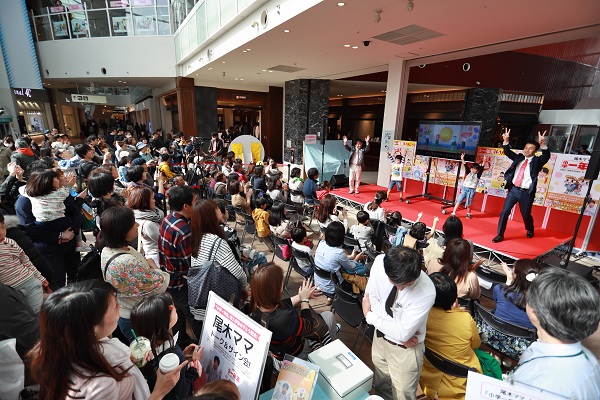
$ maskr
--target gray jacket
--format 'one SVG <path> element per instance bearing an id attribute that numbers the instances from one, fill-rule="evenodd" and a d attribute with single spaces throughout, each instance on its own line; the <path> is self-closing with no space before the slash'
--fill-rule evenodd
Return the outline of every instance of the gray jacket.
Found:
<path id="1" fill-rule="evenodd" d="M 363 143 L 364 147 L 360 149 L 358 149 L 354 146 L 350 147 L 349 145 L 345 144 L 346 151 L 347 150 L 351 152 L 349 162 L 350 167 L 354 164 L 353 161 L 356 152 L 358 152 L 358 160 L 357 165 L 361 167 L 362 168 L 364 168 L 364 153 L 368 152 L 370 148 L 369 143 Z"/>

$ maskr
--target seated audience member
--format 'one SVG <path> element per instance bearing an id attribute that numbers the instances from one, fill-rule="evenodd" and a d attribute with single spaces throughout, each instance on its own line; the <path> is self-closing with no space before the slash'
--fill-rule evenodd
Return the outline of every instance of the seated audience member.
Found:
<path id="1" fill-rule="evenodd" d="M 228 176 L 233 173 L 233 171 L 231 167 L 231 162 L 228 158 L 223 161 L 223 165 L 221 169 L 223 174 L 226 176 Z"/>
<path id="2" fill-rule="evenodd" d="M 236 384 L 226 379 L 217 379 L 207 384 L 197 391 L 197 395 L 191 400 L 241 400 L 241 395 Z"/>
<path id="3" fill-rule="evenodd" d="M 448 243 L 441 259 L 439 259 L 437 265 L 430 265 L 427 272 L 431 274 L 435 272 L 441 272 L 447 274 L 456 282 L 458 290 L 458 298 L 463 299 L 473 299 L 478 300 L 480 297 L 480 288 L 478 278 L 474 270 L 482 264 L 484 260 L 480 260 L 476 263 L 472 264 L 470 258 L 470 252 L 471 246 L 469 242 L 463 239 L 453 239 Z"/>
<path id="4" fill-rule="evenodd" d="M 229 213 L 227 209 L 227 203 L 221 199 L 216 199 L 215 202 L 221 212 L 222 218 L 219 223 L 225 234 L 225 237 L 237 261 L 244 266 L 244 270 L 248 272 L 249 277 L 254 268 L 267 262 L 265 254 L 254 249 L 247 245 L 242 246 L 236 230 L 228 226 L 227 222 L 229 219 Z"/>
<path id="5" fill-rule="evenodd" d="M 3 209 L 6 213 L 13 214 L 15 213 L 15 204 L 20 194 L 19 189 L 27 184 L 24 176 L 25 172 L 20 166 L 13 162 L 7 163 L 7 169 L 9 174 L 0 186 L 0 208 Z"/>
<path id="6" fill-rule="evenodd" d="M 332 222 L 336 221 L 340 221 L 339 216 L 340 212 L 337 208 L 337 199 L 333 195 L 329 194 L 324 196 L 319 205 L 315 216 L 321 229 L 325 229 Z M 342 221 L 346 231 L 348 230 L 348 214 L 346 209 L 342 208 L 341 212 L 342 216 Z"/>
<path id="7" fill-rule="evenodd" d="M 236 162 L 232 165 L 232 172 L 238 176 L 238 180 L 243 183 L 248 183 L 248 180 L 245 174 L 245 173 L 240 159 L 240 163 Z"/>
<path id="8" fill-rule="evenodd" d="M 305 203 L 310 204 L 314 203 L 313 199 L 317 198 L 316 192 L 318 179 L 319 175 L 319 171 L 315 167 L 308 169 L 307 175 L 307 179 L 304 183 L 302 189 Z"/>
<path id="9" fill-rule="evenodd" d="M 310 352 L 314 350 L 316 338 L 312 334 L 316 332 L 316 325 L 323 322 L 315 319 L 310 310 L 310 300 L 316 297 L 316 288 L 310 280 L 304 280 L 298 290 L 298 295 L 282 300 L 282 293 L 284 277 L 283 270 L 277 265 L 273 263 L 267 263 L 256 270 L 252 277 L 252 317 L 272 332 L 271 342 L 269 348 L 276 368 L 278 371 L 285 354 L 291 355 L 306 360 Z M 336 329 L 335 316 L 329 311 L 324 311 L 320 315 L 329 328 L 328 332 L 317 345 L 324 345 L 336 339 Z M 300 313 L 294 308 L 300 306 Z M 312 344 L 304 339 L 312 339 Z"/>
<path id="10" fill-rule="evenodd" d="M 101 257 L 101 267 L 105 280 L 118 290 L 117 301 L 120 306 L 118 324 L 121 331 L 130 342 L 132 341 L 130 315 L 133 305 L 143 298 L 152 294 L 164 292 L 169 284 L 169 273 L 159 270 L 157 266 L 151 267 L 146 259 L 128 244 L 138 236 L 138 227 L 133 211 L 125 207 L 115 206 L 104 211 L 100 224 L 100 241 L 103 246 Z"/>
<path id="11" fill-rule="evenodd" d="M 38 158 L 34 153 L 25 139 L 21 138 L 16 140 L 15 143 L 16 150 L 12 153 L 11 158 L 11 162 L 13 162 L 20 166 L 23 170 L 27 170 L 27 167 L 34 161 Z"/>
<path id="12" fill-rule="evenodd" d="M 226 195 L 227 191 L 227 186 L 226 179 L 227 181 L 227 176 L 221 172 L 217 172 L 215 176 L 215 180 L 214 191 L 215 197 L 222 199 L 224 199 Z"/>
<path id="13" fill-rule="evenodd" d="M 366 254 L 358 253 L 354 250 L 350 256 L 345 253 L 342 247 L 344 242 L 345 230 L 344 225 L 338 221 L 334 221 L 327 226 L 325 233 L 325 240 L 321 240 L 315 252 L 315 265 L 320 269 L 328 272 L 337 274 L 338 279 L 342 286 L 349 290 L 349 284 L 352 284 L 352 292 L 357 293 L 364 290 L 366 286 L 367 280 L 364 275 L 366 271 L 364 265 L 360 262 L 366 258 Z M 322 278 L 315 274 L 315 283 L 326 296 L 333 297 L 334 293 L 334 282 L 330 279 Z"/>
<path id="14" fill-rule="evenodd" d="M 151 395 L 147 383 L 139 369 L 132 362 L 130 349 L 116 338 L 108 339 L 116 328 L 119 312 L 119 305 L 116 300 L 117 290 L 108 283 L 98 280 L 88 280 L 64 287 L 51 294 L 46 300 L 40 313 L 40 340 L 28 354 L 34 381 L 40 385 L 40 399 L 142 399 L 155 400 L 162 399 L 175 385 L 179 379 L 181 369 L 186 366 L 187 362 L 182 363 L 178 368 L 166 374 L 156 370 L 157 382 Z"/>
<path id="15" fill-rule="evenodd" d="M 277 203 L 272 206 L 268 218 L 268 222 L 270 231 L 276 236 L 283 238 L 288 239 L 290 238 L 290 234 L 291 226 L 290 222 L 286 220 L 285 215 L 285 207 L 284 203 Z M 258 206 L 258 200 L 257 203 Z"/>
<path id="16" fill-rule="evenodd" d="M 550 267 L 542 270 L 531 284 L 527 292 L 526 311 L 532 323 L 537 328 L 538 338 L 523 354 L 517 366 L 509 375 L 507 379 L 517 385 L 528 387 L 532 386 L 571 399 L 600 399 L 600 367 L 596 355 L 581 345 L 581 341 L 597 331 L 600 320 L 600 296 L 595 288 L 582 277 L 562 269 Z"/>
<path id="17" fill-rule="evenodd" d="M 255 203 L 256 207 L 252 212 L 252 216 L 256 225 L 256 229 L 257 235 L 260 239 L 264 239 L 268 237 L 271 233 L 269 222 L 269 212 L 266 210 L 268 203 L 266 198 L 262 197 L 263 198 L 257 198 Z M 267 246 L 270 247 L 268 243 Z"/>
<path id="18" fill-rule="evenodd" d="M 149 188 L 145 186 L 131 187 L 128 191 L 128 197 L 127 206 L 133 210 L 136 222 L 139 226 L 138 241 L 141 246 L 141 251 L 152 267 L 155 268 L 160 265 L 158 245 L 158 241 L 160 237 L 160 225 L 164 218 L 164 213 L 161 209 L 157 208 L 154 196 L 154 192 Z"/>
<path id="19" fill-rule="evenodd" d="M 312 249 L 308 246 L 306 244 L 309 240 L 307 236 L 307 232 L 303 225 L 295 227 L 291 229 L 291 238 L 293 241 L 291 245 L 293 248 L 308 254 L 313 261 L 314 264 Z M 312 265 L 304 260 L 300 259 L 296 259 L 298 266 L 308 274 L 313 274 L 313 269 Z"/>
<path id="20" fill-rule="evenodd" d="M 317 190 L 316 195 L 317 198 L 320 202 L 325 195 L 330 193 L 331 189 L 331 185 L 329 181 L 324 181 L 319 184 L 319 190 Z"/>
<path id="21" fill-rule="evenodd" d="M 40 334 L 38 317 L 33 311 L 24 295 L 20 292 L 0 282 L 0 303 L 2 306 L 0 309 L 0 340 L 16 338 L 16 351 L 23 360 L 26 354 L 37 342 Z"/>
<path id="22" fill-rule="evenodd" d="M 171 170 L 171 167 L 169 162 L 170 158 L 170 156 L 167 152 L 167 154 L 161 154 L 160 157 L 160 162 L 158 166 L 158 168 L 165 178 L 169 179 L 173 179 L 175 177 L 175 173 Z"/>
<path id="23" fill-rule="evenodd" d="M 459 308 L 457 298 L 457 288 L 455 282 L 447 275 L 440 273 L 436 273 L 429 275 L 436 289 L 436 296 L 434 304 L 428 315 L 425 343 L 426 348 L 453 362 L 475 369 L 482 374 L 480 363 L 474 351 L 481 345 L 478 328 L 468 311 Z M 442 372 L 430 364 L 425 357 L 419 383 L 424 393 L 431 399 L 437 398 L 441 399 L 464 398 L 466 389 L 466 378 L 459 378 Z"/>
<path id="24" fill-rule="evenodd" d="M 257 190 L 261 190 L 265 193 L 268 189 L 266 181 L 266 176 L 264 172 L 264 166 L 259 164 L 259 165 L 255 166 L 254 171 L 254 175 L 253 179 L 249 180 L 252 182 L 253 189 Z"/>
<path id="25" fill-rule="evenodd" d="M 167 354 L 175 354 L 179 359 L 179 363 L 186 362 L 186 355 L 191 358 L 190 362 L 181 369 L 179 381 L 166 397 L 176 399 L 186 399 L 194 394 L 194 382 L 202 373 L 200 362 L 204 348 L 191 343 L 184 351 L 178 346 L 171 330 L 177 321 L 177 313 L 171 296 L 167 293 L 162 293 L 149 296 L 136 303 L 131 310 L 131 325 L 137 336 L 143 336 L 150 339 L 152 358 L 141 370 L 148 383 L 149 388 L 153 391 L 156 381 L 155 372 L 159 367 L 160 360 Z"/>
<path id="26" fill-rule="evenodd" d="M 426 224 L 420 221 L 424 213 L 420 212 L 415 223 L 411 227 L 402 244 L 403 246 L 418 249 L 422 248 L 427 247 L 427 241 L 434 236 L 437 223 L 439 220 L 438 216 L 434 216 L 432 228 L 428 234 Z"/>
<path id="27" fill-rule="evenodd" d="M 267 180 L 267 192 L 266 192 L 273 201 L 278 201 L 284 203 L 288 203 L 289 197 L 289 188 L 287 183 L 282 184 L 280 178 L 276 176 L 271 175 Z"/>
<path id="28" fill-rule="evenodd" d="M 385 214 L 385 210 L 381 207 L 381 203 L 387 198 L 385 191 L 378 191 L 375 196 L 373 201 L 369 202 L 364 205 L 363 210 L 367 212 L 370 219 L 378 220 L 384 223 L 386 219 Z"/>
<path id="29" fill-rule="evenodd" d="M 252 211 L 250 205 L 250 199 L 252 195 L 252 190 L 249 183 L 243 184 L 237 180 L 233 180 L 229 182 L 228 192 L 231 197 L 231 202 L 233 207 L 238 207 L 242 209 L 246 214 L 251 215 Z M 243 215 L 236 215 L 236 219 L 238 223 L 244 224 L 245 220 Z"/>
<path id="30" fill-rule="evenodd" d="M 455 238 L 463 238 L 463 226 L 462 221 L 458 217 L 451 215 L 446 220 L 442 228 L 444 235 L 438 238 L 432 237 L 428 240 L 428 245 L 424 252 L 425 265 L 427 268 L 430 262 L 437 263 L 437 259 L 442 257 L 446 244 L 451 240 Z M 473 248 L 472 243 L 469 239 L 468 241 L 471 245 L 471 261 L 473 257 Z"/>
<path id="31" fill-rule="evenodd" d="M 372 241 L 374 231 L 370 224 L 369 214 L 365 211 L 359 211 L 357 214 L 357 224 L 350 227 L 350 232 L 359 243 L 360 247 L 355 250 L 362 251 L 366 251 L 366 244 L 368 241 Z"/>
<path id="32" fill-rule="evenodd" d="M 197 267 L 208 261 L 214 261 L 223 268 L 227 269 L 238 281 L 239 284 L 237 293 L 232 293 L 238 299 L 247 296 L 247 276 L 239 263 L 236 259 L 230 247 L 225 239 L 225 234 L 219 223 L 223 218 L 220 210 L 215 202 L 211 200 L 205 199 L 196 202 L 193 206 L 191 222 L 191 267 Z M 190 310 L 196 320 L 195 335 L 199 338 L 206 311 L 207 310 L 198 308 L 190 303 Z"/>
<path id="33" fill-rule="evenodd" d="M 295 203 L 304 203 L 304 198 L 303 191 L 304 181 L 301 177 L 302 170 L 296 167 L 291 169 L 290 174 L 288 185 L 290 190 L 290 200 Z"/>
<path id="34" fill-rule="evenodd" d="M 494 313 L 497 316 L 511 323 L 524 327 L 533 329 L 534 327 L 526 313 L 526 294 L 528 289 L 536 275 L 540 272 L 542 266 L 530 259 L 522 259 L 516 261 L 512 268 L 508 267 L 505 263 L 501 264 L 507 277 L 505 284 L 494 284 L 493 289 L 493 294 L 496 305 Z"/>

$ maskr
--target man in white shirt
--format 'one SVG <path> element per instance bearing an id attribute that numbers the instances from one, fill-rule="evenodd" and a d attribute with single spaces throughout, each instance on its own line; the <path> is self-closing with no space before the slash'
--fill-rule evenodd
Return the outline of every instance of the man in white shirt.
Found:
<path id="1" fill-rule="evenodd" d="M 536 190 L 538 175 L 543 166 L 550 160 L 550 151 L 546 144 L 545 130 L 543 133 L 538 132 L 538 142 L 530 141 L 526 143 L 522 154 L 516 154 L 511 150 L 509 142 L 510 129 L 506 128 L 503 134 L 503 148 L 505 155 L 513 161 L 511 165 L 505 172 L 504 177 L 506 184 L 506 188 L 508 192 L 499 219 L 497 234 L 498 235 L 491 240 L 495 243 L 503 241 L 508 218 L 515 204 L 518 203 L 527 233 L 526 237 L 531 239 L 534 235 L 534 223 L 531 212 Z M 541 157 L 534 154 L 540 149 L 543 151 Z"/>
<path id="2" fill-rule="evenodd" d="M 582 277 L 559 268 L 545 268 L 532 282 L 527 292 L 526 311 L 532 323 L 537 328 L 538 340 L 530 345 L 523 353 L 518 365 L 506 379 L 517 385 L 532 386 L 571 399 L 600 399 L 600 366 L 596 357 L 592 352 L 582 346 L 581 341 L 597 331 L 600 320 L 600 296 L 595 288 Z"/>
<path id="3" fill-rule="evenodd" d="M 417 251 L 403 247 L 391 248 L 385 255 L 378 256 L 374 261 L 363 301 L 363 311 L 368 323 L 376 328 L 372 348 L 372 360 L 375 367 L 375 382 L 374 387 L 376 394 L 386 399 L 416 399 L 416 393 L 423 363 L 424 343 L 428 314 L 435 300 L 436 291 L 432 281 L 421 269 L 421 256 Z"/>

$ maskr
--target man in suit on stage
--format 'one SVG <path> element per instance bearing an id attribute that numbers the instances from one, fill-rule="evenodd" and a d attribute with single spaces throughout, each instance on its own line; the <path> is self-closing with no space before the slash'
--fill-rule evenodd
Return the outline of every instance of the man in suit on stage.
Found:
<path id="1" fill-rule="evenodd" d="M 526 237 L 531 239 L 534 235 L 534 223 L 531 212 L 536 190 L 538 175 L 543 166 L 547 163 L 550 158 L 550 152 L 546 144 L 546 131 L 543 133 L 538 132 L 538 142 L 530 141 L 526 143 L 522 154 L 516 154 L 511 150 L 509 142 L 510 129 L 505 129 L 503 136 L 503 148 L 505 155 L 512 160 L 512 165 L 505 171 L 504 178 L 508 192 L 499 220 L 497 235 L 491 240 L 495 243 L 500 242 L 504 240 L 504 234 L 509 216 L 513 207 L 518 202 L 527 233 Z M 543 151 L 541 157 L 534 154 L 540 149 Z"/>

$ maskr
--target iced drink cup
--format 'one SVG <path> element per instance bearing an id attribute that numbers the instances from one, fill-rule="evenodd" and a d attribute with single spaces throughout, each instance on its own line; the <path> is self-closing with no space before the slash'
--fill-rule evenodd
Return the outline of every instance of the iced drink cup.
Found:
<path id="1" fill-rule="evenodd" d="M 151 345 L 150 340 L 142 336 L 138 336 L 136 341 L 135 339 L 130 345 L 131 353 L 135 360 L 135 364 L 140 368 L 146 365 L 148 358 L 148 354 L 151 350 Z"/>

